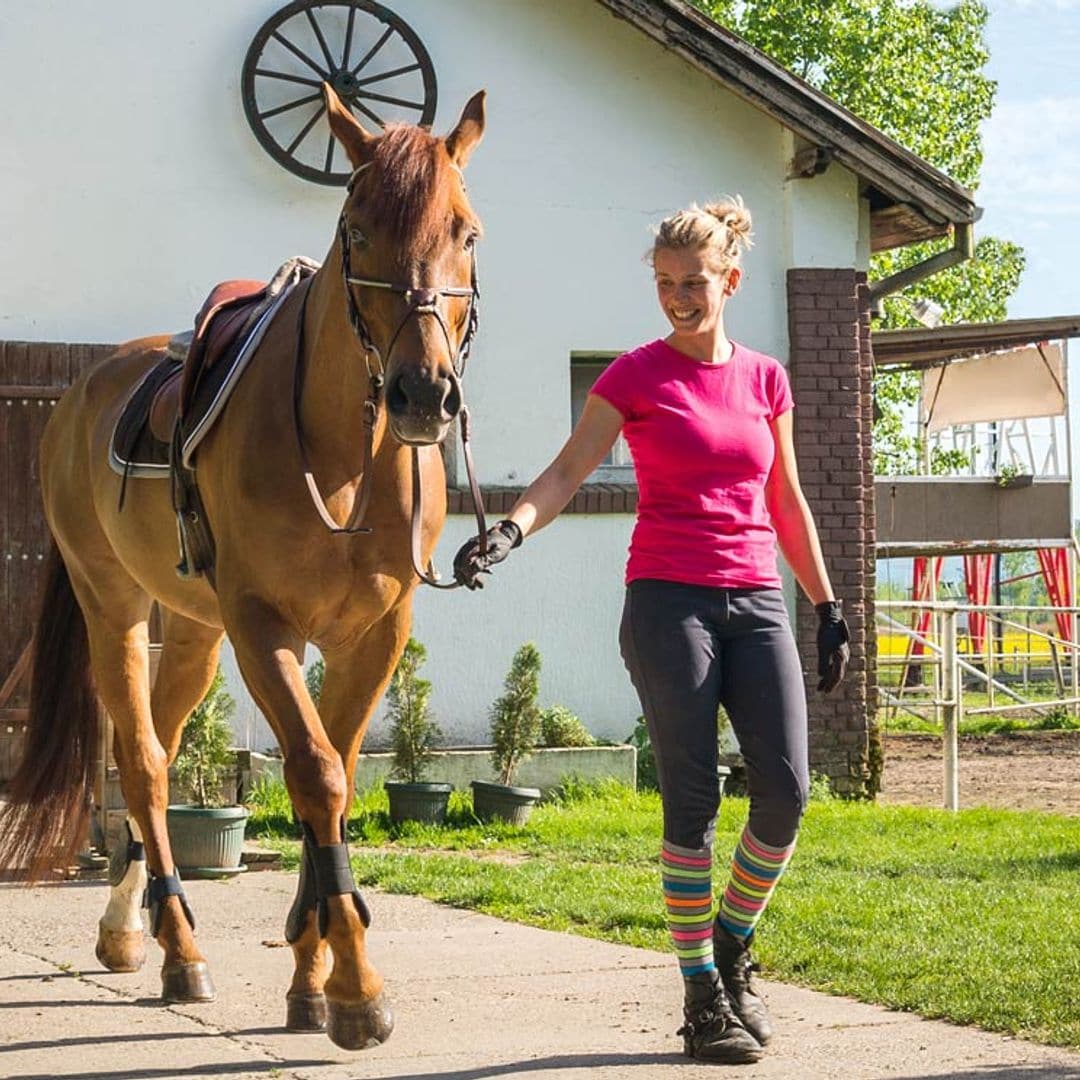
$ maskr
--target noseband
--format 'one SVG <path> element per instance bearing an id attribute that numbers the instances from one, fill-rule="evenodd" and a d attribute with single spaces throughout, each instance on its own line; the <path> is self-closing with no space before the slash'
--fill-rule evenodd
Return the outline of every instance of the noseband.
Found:
<path id="1" fill-rule="evenodd" d="M 475 249 L 471 250 L 470 287 L 420 287 L 352 276 L 351 271 L 351 235 L 343 209 L 338 225 L 342 262 L 342 273 L 349 322 L 364 353 L 370 388 L 364 404 L 364 449 L 360 488 L 345 526 L 338 526 L 320 495 L 302 438 L 299 412 L 304 370 L 304 323 L 309 284 L 300 305 L 297 362 L 295 368 L 294 401 L 295 426 L 304 468 L 305 480 L 317 513 L 333 534 L 371 533 L 372 529 L 361 524 L 370 501 L 374 432 L 377 423 L 387 369 L 393 349 L 404 327 L 412 318 L 427 315 L 434 317 L 443 333 L 452 361 L 452 383 L 463 403 L 461 382 L 478 324 L 479 290 Z M 353 293 L 353 286 L 382 289 L 402 295 L 407 309 L 390 338 L 384 360 L 367 327 Z M 425 584 L 446 590 L 459 587 L 457 582 L 442 583 L 430 562 L 426 571 L 421 564 L 422 520 L 422 488 L 418 447 L 412 446 L 411 556 L 415 572 Z M 486 550 L 486 525 L 481 494 L 475 474 L 470 443 L 470 415 L 464 403 L 459 410 L 462 447 L 480 542 L 480 554 Z M 440 297 L 469 297 L 468 323 L 458 348 L 454 348 L 450 331 L 439 305 Z M 356 168 L 346 186 L 350 195 L 357 178 L 371 163 Z"/>

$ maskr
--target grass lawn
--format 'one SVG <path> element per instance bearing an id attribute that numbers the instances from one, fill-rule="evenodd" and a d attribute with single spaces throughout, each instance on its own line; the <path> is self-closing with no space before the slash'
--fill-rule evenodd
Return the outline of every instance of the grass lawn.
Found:
<path id="1" fill-rule="evenodd" d="M 767 976 L 867 1001 L 1080 1049 L 1080 820 L 1030 812 L 973 810 L 952 814 L 940 810 L 878 806 L 825 799 L 810 805 L 794 859 L 763 921 L 756 950 Z M 538 808 L 526 829 L 475 824 L 465 793 L 456 793 L 446 827 L 390 827 L 383 791 L 367 794 L 354 809 L 349 828 L 357 881 L 393 892 L 407 893 L 529 924 L 664 951 L 668 946 L 659 888 L 660 805 L 658 796 L 614 786 L 578 792 Z M 284 788 L 268 786 L 257 792 L 248 833 L 276 840 L 295 864 L 298 852 Z M 724 864 L 746 817 L 746 800 L 725 798 L 715 848 Z"/>

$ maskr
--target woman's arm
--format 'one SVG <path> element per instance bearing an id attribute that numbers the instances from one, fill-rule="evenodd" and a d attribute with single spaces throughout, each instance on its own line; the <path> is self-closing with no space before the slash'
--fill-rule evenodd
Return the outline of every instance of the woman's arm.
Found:
<path id="1" fill-rule="evenodd" d="M 584 481 L 606 456 L 621 431 L 624 417 L 612 404 L 597 395 L 588 394 L 582 414 L 573 432 L 556 457 L 525 491 L 507 516 L 520 528 L 523 536 L 538 531 L 555 518 L 567 504 Z"/>
<path id="2" fill-rule="evenodd" d="M 770 424 L 776 448 L 774 463 L 766 484 L 765 494 L 767 508 L 777 535 L 779 546 L 796 579 L 814 605 L 835 599 L 825 566 L 817 530 L 809 507 L 800 486 L 793 440 L 793 415 L 790 410 L 775 418 Z"/>

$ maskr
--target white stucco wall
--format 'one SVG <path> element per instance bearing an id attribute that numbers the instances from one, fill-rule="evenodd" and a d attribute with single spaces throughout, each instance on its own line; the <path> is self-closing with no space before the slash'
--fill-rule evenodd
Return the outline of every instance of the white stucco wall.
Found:
<path id="1" fill-rule="evenodd" d="M 447 131 L 472 91 L 488 89 L 488 135 L 469 168 L 470 195 L 488 233 L 481 247 L 482 323 L 467 382 L 482 482 L 526 483 L 546 464 L 570 430 L 570 351 L 622 349 L 665 332 L 642 257 L 652 223 L 679 206 L 726 192 L 741 192 L 754 214 L 756 244 L 727 327 L 734 338 L 787 358 L 786 271 L 790 266 L 855 266 L 866 254 L 856 178 L 838 166 L 814 181 L 786 181 L 792 139 L 774 122 L 589 0 L 541 4 L 526 0 L 389 0 L 428 46 L 440 81 L 436 131 Z M 330 243 L 342 192 L 307 183 L 286 172 L 263 152 L 248 129 L 239 101 L 240 69 L 249 41 L 280 0 L 187 0 L 182 4 L 148 4 L 134 0 L 40 0 L 6 9 L 0 47 L 0 80 L 6 101 L 0 143 L 0 223 L 10 255 L 0 268 L 0 338 L 107 342 L 187 326 L 211 283 L 227 277 L 265 277 L 289 254 L 323 255 Z M 463 742 L 484 739 L 484 716 L 518 643 L 535 640 L 544 658 L 543 699 L 577 708 L 595 732 L 621 739 L 639 711 L 618 656 L 616 637 L 629 518 L 567 516 L 529 542 L 481 595 L 421 593 L 416 606 L 416 634 L 428 646 L 436 709 L 445 728 Z M 450 520 L 439 555 L 444 569 L 470 526 L 462 517 Z M 252 746 L 266 745 L 270 736 L 242 699 L 239 729 L 250 727 Z"/>

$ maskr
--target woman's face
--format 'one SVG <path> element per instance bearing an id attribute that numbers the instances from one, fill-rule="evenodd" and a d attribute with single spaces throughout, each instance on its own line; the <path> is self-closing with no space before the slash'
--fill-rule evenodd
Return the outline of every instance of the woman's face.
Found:
<path id="1" fill-rule="evenodd" d="M 717 329 L 726 299 L 735 291 L 740 274 L 738 267 L 720 271 L 711 266 L 707 251 L 700 249 L 678 249 L 662 248 L 655 251 L 653 262 L 658 298 L 662 309 L 677 335 L 693 335 L 711 333 Z"/>

